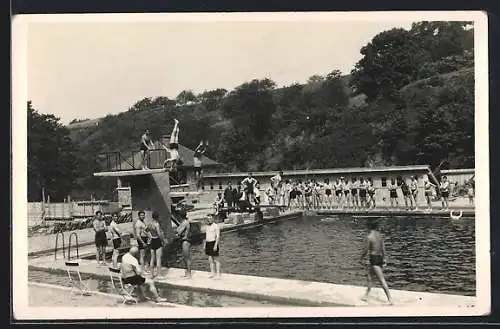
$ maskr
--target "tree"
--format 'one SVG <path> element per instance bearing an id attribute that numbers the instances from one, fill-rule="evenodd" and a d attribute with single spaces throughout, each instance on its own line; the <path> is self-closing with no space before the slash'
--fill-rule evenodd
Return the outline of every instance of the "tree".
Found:
<path id="1" fill-rule="evenodd" d="M 176 98 L 177 103 L 181 105 L 185 105 L 189 103 L 190 102 L 196 102 L 197 100 L 197 98 L 194 93 L 190 90 L 185 90 L 181 92 L 180 92 L 178 96 Z"/>
<path id="2" fill-rule="evenodd" d="M 462 55 L 465 50 L 469 51 L 473 51 L 473 29 L 468 28 L 473 25 L 471 22 L 461 21 L 423 21 L 419 22 L 413 23 L 410 33 L 417 40 L 421 47 L 429 53 L 431 61 L 437 61 L 445 57 L 456 55 Z"/>
<path id="3" fill-rule="evenodd" d="M 225 117 L 232 120 L 235 128 L 238 129 L 245 126 L 249 127 L 253 137 L 258 141 L 261 141 L 267 137 L 270 132 L 272 115 L 276 110 L 276 106 L 274 102 L 272 93 L 275 83 L 269 79 L 259 80 L 255 79 L 248 83 L 245 83 L 239 86 L 226 97 L 222 106 L 222 112 Z"/>
<path id="4" fill-rule="evenodd" d="M 154 108 L 171 108 L 175 106 L 176 105 L 176 101 L 163 96 L 158 96 L 160 97 L 157 97 L 152 101 L 151 106 Z"/>
<path id="5" fill-rule="evenodd" d="M 218 89 L 207 91 L 205 91 L 197 96 L 198 100 L 202 102 L 205 106 L 208 111 L 214 111 L 218 109 L 221 105 L 224 97 L 227 93 L 227 90 L 222 88 L 218 88 Z"/>
<path id="6" fill-rule="evenodd" d="M 150 109 L 152 106 L 152 100 L 150 97 L 146 97 L 135 103 L 129 110 L 134 111 L 139 111 L 147 109 Z"/>
<path id="7" fill-rule="evenodd" d="M 69 131 L 60 123 L 60 119 L 52 115 L 40 114 L 33 107 L 31 101 L 27 102 L 28 120 L 28 201 L 37 201 L 41 200 L 41 189 L 44 188 L 46 195 L 50 195 L 52 200 L 63 200 L 71 191 L 75 182 L 76 171 L 76 164 L 75 147 L 69 136 Z"/>
<path id="8" fill-rule="evenodd" d="M 412 81 L 412 77 L 415 73 L 416 69 L 429 58 L 429 55 L 422 51 L 410 32 L 403 29 L 396 29 L 396 28 L 381 33 L 375 36 L 372 41 L 361 49 L 362 58 L 356 64 L 352 72 L 351 86 L 354 87 L 356 92 L 365 94 L 369 101 L 374 99 L 380 94 L 386 97 L 390 97 L 395 92 L 405 85 Z"/>
<path id="9" fill-rule="evenodd" d="M 379 94 L 385 97 L 393 97 L 396 91 L 405 85 L 422 77 L 419 71 L 423 65 L 428 65 L 450 56 L 462 56 L 467 51 L 471 52 L 473 48 L 473 30 L 469 28 L 470 22 L 424 22 L 413 23 L 410 31 L 402 29 L 393 29 L 379 33 L 365 46 L 361 50 L 362 58 L 356 64 L 352 72 L 351 86 L 359 93 L 364 93 L 370 101 L 376 98 Z"/>

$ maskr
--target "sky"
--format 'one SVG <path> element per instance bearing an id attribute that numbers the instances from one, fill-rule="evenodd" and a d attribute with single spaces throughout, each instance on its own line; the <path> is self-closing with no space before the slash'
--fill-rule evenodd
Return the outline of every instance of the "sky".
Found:
<path id="1" fill-rule="evenodd" d="M 314 74 L 325 75 L 336 69 L 347 75 L 361 57 L 360 49 L 379 33 L 392 28 L 410 28 L 415 19 L 401 20 L 381 20 L 351 21 L 330 19 L 318 20 L 278 20 L 248 21 L 235 19 L 231 20 L 117 21 L 102 20 L 89 22 L 65 20 L 61 21 L 49 21 L 31 22 L 27 25 L 27 96 L 39 112 L 54 114 L 65 124 L 75 118 L 96 118 L 125 111 L 137 101 L 145 97 L 166 96 L 173 99 L 183 90 L 192 90 L 195 94 L 218 88 L 230 90 L 243 83 L 255 79 L 270 78 L 280 86 L 289 85 L 295 82 L 303 83 Z"/>

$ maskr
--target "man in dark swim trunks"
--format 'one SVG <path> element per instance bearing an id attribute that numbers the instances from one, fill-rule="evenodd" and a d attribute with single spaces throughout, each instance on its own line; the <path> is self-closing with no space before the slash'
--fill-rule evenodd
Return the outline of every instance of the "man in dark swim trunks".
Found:
<path id="1" fill-rule="evenodd" d="M 138 218 L 133 224 L 133 234 L 135 239 L 136 239 L 140 255 L 139 260 L 139 264 L 142 266 L 144 271 L 146 266 L 145 260 L 146 250 L 149 247 L 147 242 L 150 238 L 145 221 L 145 213 L 142 209 L 138 213 Z"/>
<path id="2" fill-rule="evenodd" d="M 367 275 L 368 283 L 366 292 L 362 299 L 362 300 L 366 301 L 371 290 L 373 276 L 374 274 L 381 284 L 390 304 L 393 304 L 388 286 L 385 280 L 382 268 L 385 267 L 385 248 L 383 236 L 378 230 L 378 221 L 374 218 L 368 219 L 368 228 L 370 231 L 365 240 L 365 246 L 361 258 L 361 262 L 364 266 L 369 260 L 369 264 L 367 267 Z M 368 260 L 366 258 L 368 254 Z"/>
<path id="3" fill-rule="evenodd" d="M 404 178 L 401 178 L 401 190 L 404 198 L 406 210 L 410 210 L 410 206 L 412 205 L 411 200 L 411 193 L 410 188 L 408 184 Z"/>
<path id="4" fill-rule="evenodd" d="M 203 173 L 202 166 L 202 160 L 201 160 L 207 149 L 208 141 L 206 142 L 202 140 L 195 150 L 194 152 L 193 159 L 193 166 L 195 179 L 197 180 L 197 188 L 199 189 L 201 185 L 202 171 Z"/>
<path id="5" fill-rule="evenodd" d="M 241 184 L 244 188 L 244 191 L 246 196 L 246 200 L 252 204 L 253 206 L 255 203 L 255 187 L 258 181 L 254 178 L 252 173 L 249 173 L 247 177 L 243 180 Z"/>
<path id="6" fill-rule="evenodd" d="M 106 232 L 107 230 L 106 223 L 102 215 L 102 213 L 100 210 L 96 212 L 95 217 L 93 221 L 93 228 L 95 232 L 96 257 L 98 265 L 105 265 L 105 255 L 107 243 L 107 239 Z"/>
<path id="7" fill-rule="evenodd" d="M 141 136 L 140 150 L 142 154 L 141 161 L 141 169 L 149 169 L 147 168 L 149 167 L 144 164 L 146 156 L 150 149 L 154 149 L 154 145 L 151 139 L 149 129 L 146 129 L 145 133 Z"/>

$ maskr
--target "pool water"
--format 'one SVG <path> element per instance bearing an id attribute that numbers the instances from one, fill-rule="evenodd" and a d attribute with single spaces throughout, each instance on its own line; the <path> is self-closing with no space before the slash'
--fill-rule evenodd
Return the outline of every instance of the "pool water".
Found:
<path id="1" fill-rule="evenodd" d="M 249 307 L 270 306 L 274 307 L 293 306 L 293 304 L 276 303 L 264 300 L 259 300 L 235 297 L 212 293 L 199 292 L 176 289 L 157 286 L 158 292 L 162 297 L 166 298 L 168 302 L 178 304 L 197 307 Z M 30 270 L 28 272 L 28 282 L 37 282 L 61 286 L 72 287 L 66 274 L 57 274 L 39 270 Z M 88 275 L 82 274 L 82 280 L 87 288 L 91 291 L 96 291 L 115 294 L 116 292 L 112 287 L 110 279 L 105 280 L 92 278 Z M 50 304 L 51 302 L 44 303 L 43 298 L 50 298 L 50 294 L 41 294 L 42 296 L 37 299 L 38 304 Z M 99 299 L 96 295 L 94 298 Z"/>
<path id="2" fill-rule="evenodd" d="M 359 261 L 361 251 L 363 247 L 363 238 L 366 233 L 366 218 L 356 218 L 352 216 L 306 216 L 293 220 L 279 221 L 239 232 L 222 233 L 221 248 L 221 256 L 222 270 L 228 273 L 335 283 L 335 284 L 366 285 L 366 273 Z M 390 288 L 413 291 L 445 293 L 474 296 L 476 287 L 475 276 L 475 230 L 474 219 L 452 220 L 448 218 L 387 217 L 380 219 L 380 231 L 384 234 L 386 243 L 387 265 L 384 271 Z M 193 269 L 208 271 L 209 265 L 200 243 L 192 247 Z M 175 267 L 182 267 L 178 251 L 169 265 Z"/>

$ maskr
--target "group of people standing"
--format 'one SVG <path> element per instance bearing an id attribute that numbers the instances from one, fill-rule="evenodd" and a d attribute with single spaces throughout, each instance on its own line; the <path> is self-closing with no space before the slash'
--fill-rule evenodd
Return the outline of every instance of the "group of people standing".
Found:
<path id="1" fill-rule="evenodd" d="M 160 298 L 154 284 L 154 278 L 162 276 L 162 260 L 164 248 L 177 240 L 180 241 L 182 252 L 182 259 L 185 266 L 185 278 L 191 278 L 191 257 L 190 252 L 192 240 L 191 227 L 189 220 L 184 216 L 176 229 L 174 241 L 167 241 L 163 230 L 160 224 L 160 214 L 156 211 L 151 212 L 151 220 L 146 221 L 146 212 L 142 210 L 138 212 L 138 219 L 133 222 L 132 232 L 137 244 L 130 247 L 128 252 L 122 258 L 120 269 L 123 282 L 138 286 L 141 290 L 148 289 L 153 295 L 156 301 L 166 301 Z M 96 256 L 97 264 L 109 266 L 106 262 L 106 248 L 108 244 L 108 233 L 110 233 L 113 246 L 112 262 L 111 267 L 117 269 L 120 250 L 122 243 L 122 232 L 117 223 L 118 213 L 113 213 L 108 226 L 101 211 L 97 211 L 94 218 L 93 225 L 95 233 Z M 203 246 L 205 253 L 208 257 L 211 278 L 220 278 L 221 272 L 221 265 L 219 260 L 220 240 L 220 228 L 210 216 L 207 221 Z M 150 255 L 149 268 L 146 262 L 146 255 L 149 250 Z M 144 277 L 147 273 L 149 278 Z"/>
<path id="2" fill-rule="evenodd" d="M 375 187 L 372 178 L 360 177 L 345 178 L 341 176 L 332 181 L 326 178 L 323 183 L 312 179 L 305 180 L 297 179 L 284 179 L 281 171 L 270 179 L 270 186 L 262 191 L 259 183 L 250 172 L 236 187 L 230 184 L 224 189 L 223 194 L 219 193 L 214 203 L 216 211 L 225 205 L 230 208 L 237 207 L 238 202 L 247 200 L 252 205 L 265 203 L 286 208 L 315 209 L 372 209 L 377 207 L 377 200 L 389 201 L 389 208 L 397 209 L 403 206 L 400 201 L 402 196 L 405 210 L 419 210 L 419 200 L 424 197 L 428 211 L 432 210 L 433 201 L 440 200 L 442 205 L 441 210 L 448 210 L 452 186 L 447 177 L 443 175 L 437 184 L 432 183 L 426 178 L 420 183 L 417 176 L 389 178 L 385 187 Z M 467 191 L 470 204 L 473 204 L 474 188 L 474 182 L 472 178 L 467 183 Z"/>

